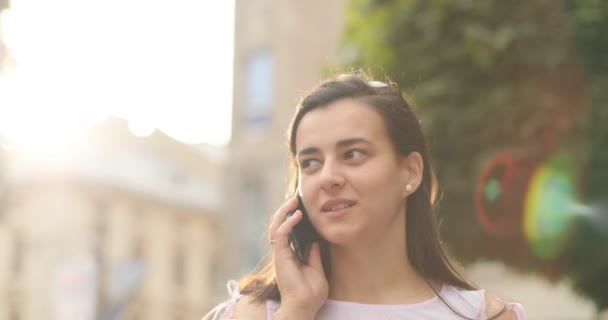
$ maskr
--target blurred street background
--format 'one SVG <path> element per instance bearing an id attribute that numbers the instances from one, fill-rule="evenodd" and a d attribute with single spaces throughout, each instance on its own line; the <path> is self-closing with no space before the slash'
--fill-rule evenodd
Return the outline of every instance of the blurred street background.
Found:
<path id="1" fill-rule="evenodd" d="M 271 215 L 285 199 L 288 179 L 286 130 L 299 98 L 326 76 L 360 67 L 398 83 L 419 114 L 428 139 L 441 192 L 436 212 L 441 220 L 441 235 L 450 253 L 478 286 L 524 305 L 530 319 L 608 319 L 608 36 L 608 2 L 600 0 L 453 0 L 332 0 L 287 1 L 269 0 L 175 1 L 135 0 L 0 0 L 0 320 L 110 320 L 199 319 L 213 306 L 229 298 L 225 283 L 249 273 L 268 252 L 266 230 Z"/>

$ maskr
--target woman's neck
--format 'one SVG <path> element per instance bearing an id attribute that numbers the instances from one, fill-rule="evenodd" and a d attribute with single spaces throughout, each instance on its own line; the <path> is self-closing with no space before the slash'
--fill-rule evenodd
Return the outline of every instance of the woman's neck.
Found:
<path id="1" fill-rule="evenodd" d="M 330 246 L 332 272 L 329 278 L 329 298 L 331 299 L 373 304 L 393 304 L 416 303 L 433 297 L 435 294 L 426 281 L 411 265 L 408 259 L 405 238 L 402 233 L 402 241 L 396 241 L 389 236 L 383 237 L 377 241 L 366 241 L 366 246 L 359 243 L 346 246 Z"/>

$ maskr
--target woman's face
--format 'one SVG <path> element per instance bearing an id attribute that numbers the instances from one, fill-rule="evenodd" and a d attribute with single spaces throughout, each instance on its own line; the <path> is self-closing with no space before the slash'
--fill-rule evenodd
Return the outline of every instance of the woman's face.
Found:
<path id="1" fill-rule="evenodd" d="M 405 233 L 405 187 L 412 178 L 412 167 L 409 157 L 400 157 L 396 155 L 381 117 L 371 106 L 353 99 L 343 99 L 309 112 L 302 119 L 296 131 L 296 156 L 299 166 L 299 182 L 303 201 L 311 220 L 323 238 L 334 244 L 345 244 L 363 240 L 376 241 L 380 237 L 391 234 L 400 236 Z"/>

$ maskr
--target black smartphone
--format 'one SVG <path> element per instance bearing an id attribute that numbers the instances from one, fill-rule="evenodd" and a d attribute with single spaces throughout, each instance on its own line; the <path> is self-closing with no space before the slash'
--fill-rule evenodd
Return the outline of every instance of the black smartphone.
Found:
<path id="1" fill-rule="evenodd" d="M 296 194 L 298 201 L 298 207 L 293 211 L 288 214 L 288 217 L 294 214 L 299 209 L 302 213 L 302 219 L 294 227 L 290 233 L 290 242 L 296 256 L 301 263 L 307 264 L 308 257 L 310 250 L 312 244 L 320 239 L 319 235 L 312 225 L 309 218 L 298 190 Z"/>

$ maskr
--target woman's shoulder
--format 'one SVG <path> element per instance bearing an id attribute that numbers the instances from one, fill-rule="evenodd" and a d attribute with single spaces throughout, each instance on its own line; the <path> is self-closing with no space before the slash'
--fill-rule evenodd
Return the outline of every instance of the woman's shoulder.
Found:
<path id="1" fill-rule="evenodd" d="M 228 291 L 231 297 L 231 298 L 217 305 L 204 316 L 201 320 L 228 320 L 232 319 L 255 320 L 263 320 L 267 319 L 267 309 L 268 304 L 260 303 L 251 295 L 245 294 L 241 294 L 238 282 L 234 280 L 230 280 L 227 284 Z"/>
<path id="2" fill-rule="evenodd" d="M 454 303 L 458 307 L 464 309 L 479 310 L 480 313 L 485 315 L 488 319 L 497 320 L 525 320 L 526 316 L 522 304 L 507 301 L 492 293 L 484 289 L 465 289 L 449 285 L 445 285 L 442 291 L 442 295 L 446 297 L 450 303 Z"/>
<path id="3" fill-rule="evenodd" d="M 234 310 L 233 317 L 235 319 L 259 320 L 263 320 L 267 319 L 267 305 L 254 300 L 256 299 L 249 295 L 244 295 L 237 303 Z"/>
<path id="4" fill-rule="evenodd" d="M 518 303 L 506 301 L 489 292 L 484 292 L 485 308 L 488 319 L 499 320 L 523 320 L 527 319 L 524 309 L 522 305 Z"/>

